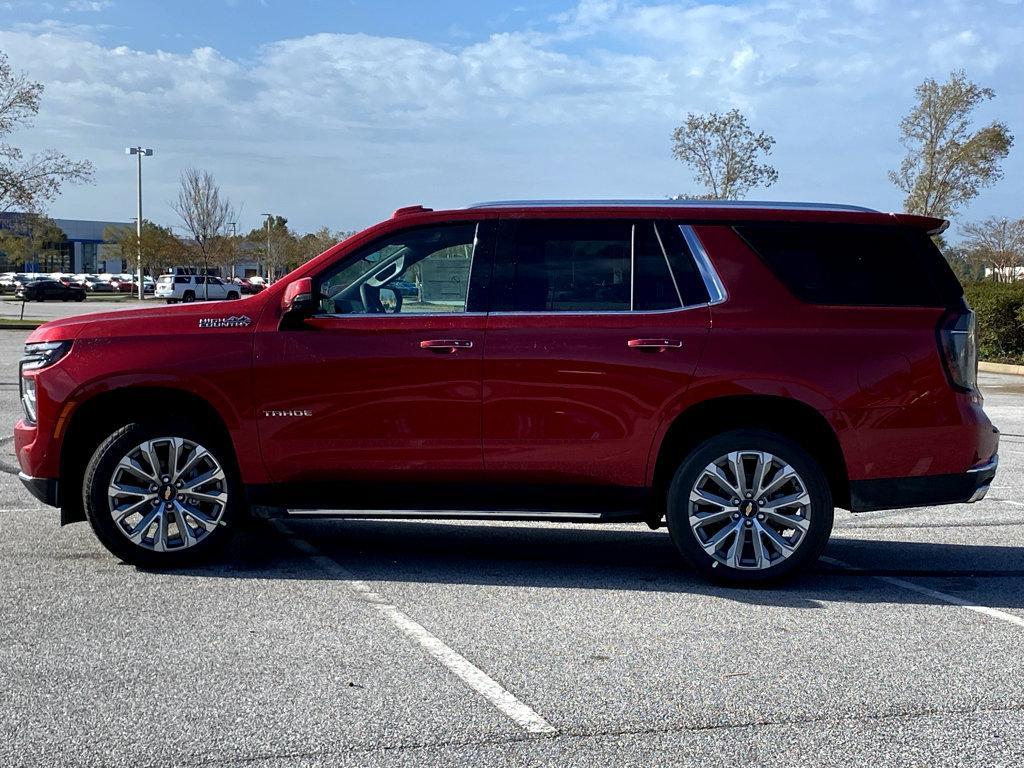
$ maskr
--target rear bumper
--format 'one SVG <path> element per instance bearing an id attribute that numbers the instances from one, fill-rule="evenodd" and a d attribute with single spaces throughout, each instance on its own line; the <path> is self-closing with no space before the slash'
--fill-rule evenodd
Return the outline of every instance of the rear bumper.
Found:
<path id="1" fill-rule="evenodd" d="M 996 473 L 999 455 L 993 455 L 990 459 L 964 473 L 939 475 L 854 481 L 850 481 L 851 501 L 851 511 L 858 512 L 976 502 L 984 497 Z"/>
<path id="2" fill-rule="evenodd" d="M 45 478 L 41 478 L 30 476 L 23 472 L 19 472 L 19 478 L 28 490 L 38 499 L 45 504 L 54 507 L 60 507 L 59 492 L 59 483 L 57 479 Z"/>

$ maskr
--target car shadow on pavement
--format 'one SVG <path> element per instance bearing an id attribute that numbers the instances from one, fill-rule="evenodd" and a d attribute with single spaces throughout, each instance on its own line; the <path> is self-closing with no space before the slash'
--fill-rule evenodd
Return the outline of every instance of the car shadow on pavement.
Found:
<path id="1" fill-rule="evenodd" d="M 936 599 L 877 580 L 876 575 L 922 580 L 921 584 L 938 590 L 953 591 L 972 601 L 1004 608 L 1024 608 L 1024 593 L 1018 589 L 1024 576 L 1024 547 L 860 539 L 833 537 L 825 555 L 852 566 L 851 570 L 822 561 L 810 573 L 769 588 L 741 589 L 713 585 L 682 563 L 665 530 L 651 531 L 641 525 L 591 526 L 390 520 L 288 521 L 292 532 L 343 568 L 326 569 L 301 551 L 275 526 L 261 521 L 240 532 L 218 560 L 174 574 L 206 577 L 315 580 L 357 578 L 371 583 L 402 583 L 608 590 L 713 595 L 746 603 L 798 608 L 818 608 L 832 602 L 944 604 Z"/>

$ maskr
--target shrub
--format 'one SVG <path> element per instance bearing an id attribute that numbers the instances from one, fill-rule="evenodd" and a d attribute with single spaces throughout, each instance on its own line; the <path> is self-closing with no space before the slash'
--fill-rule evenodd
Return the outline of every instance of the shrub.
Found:
<path id="1" fill-rule="evenodd" d="M 1010 363 L 1024 363 L 1024 283 L 1005 284 L 986 281 L 964 285 L 967 300 L 976 314 L 979 356 L 981 360 Z"/>

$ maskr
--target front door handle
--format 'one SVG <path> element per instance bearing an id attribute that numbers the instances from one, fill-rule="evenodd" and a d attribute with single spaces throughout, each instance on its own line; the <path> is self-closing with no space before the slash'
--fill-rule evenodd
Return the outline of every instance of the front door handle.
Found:
<path id="1" fill-rule="evenodd" d="M 440 339 L 436 340 L 424 340 L 420 342 L 420 348 L 441 354 L 451 354 L 461 349 L 468 349 L 473 347 L 473 343 L 471 340 L 449 339 Z"/>
<path id="2" fill-rule="evenodd" d="M 651 338 L 643 338 L 641 339 L 631 339 L 627 341 L 627 347 L 644 351 L 662 352 L 669 348 L 682 348 L 683 342 L 677 339 Z"/>

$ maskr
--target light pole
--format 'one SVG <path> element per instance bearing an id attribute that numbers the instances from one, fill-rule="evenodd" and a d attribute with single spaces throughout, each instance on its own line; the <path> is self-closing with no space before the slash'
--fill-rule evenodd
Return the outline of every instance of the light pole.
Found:
<path id="1" fill-rule="evenodd" d="M 268 278 L 272 280 L 271 251 L 271 218 L 273 215 L 269 213 L 261 213 L 262 216 L 266 217 L 267 241 L 267 260 Z"/>
<path id="2" fill-rule="evenodd" d="M 138 159 L 137 188 L 137 264 L 138 296 L 140 300 L 144 300 L 144 290 L 142 270 L 142 251 L 141 242 L 143 221 L 142 216 L 142 157 L 154 155 L 153 149 L 136 146 L 126 148 L 125 153 L 131 155 L 137 155 Z"/>

